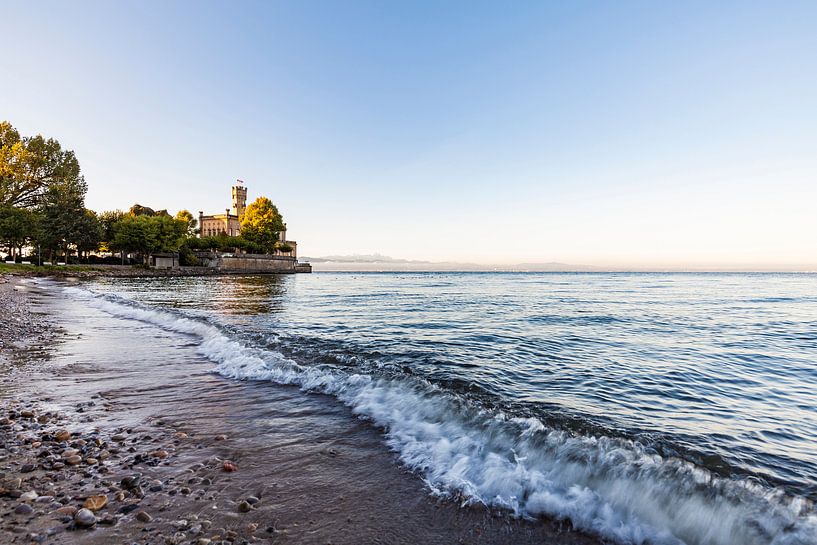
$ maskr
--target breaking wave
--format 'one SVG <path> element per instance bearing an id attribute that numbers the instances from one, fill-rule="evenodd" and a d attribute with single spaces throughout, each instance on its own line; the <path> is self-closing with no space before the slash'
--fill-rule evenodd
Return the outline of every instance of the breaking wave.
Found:
<path id="1" fill-rule="evenodd" d="M 514 418 L 474 407 L 454 393 L 415 377 L 387 377 L 324 366 L 302 366 L 276 352 L 245 344 L 218 327 L 170 310 L 160 310 L 111 295 L 105 296 L 69 286 L 64 291 L 116 317 L 141 321 L 196 338 L 200 354 L 215 363 L 218 374 L 240 380 L 266 380 L 332 395 L 352 409 L 354 413 L 383 429 L 388 446 L 397 452 L 403 464 L 420 474 L 434 494 L 461 499 L 463 503 L 506 509 L 518 516 L 533 518 L 542 515 L 570 521 L 574 527 L 623 544 L 690 545 L 796 545 L 817 544 L 817 513 L 809 500 L 745 479 L 734 480 L 718 477 L 703 468 L 678 459 L 661 457 L 635 442 L 602 436 L 581 436 L 549 428 L 536 418 Z"/>

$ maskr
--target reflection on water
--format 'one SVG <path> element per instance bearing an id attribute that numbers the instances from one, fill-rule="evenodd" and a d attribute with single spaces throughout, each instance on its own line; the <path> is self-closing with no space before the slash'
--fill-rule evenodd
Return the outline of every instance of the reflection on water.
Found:
<path id="1" fill-rule="evenodd" d="M 421 377 L 475 404 L 521 416 L 535 416 L 555 428 L 636 439 L 665 456 L 678 455 L 722 475 L 751 476 L 817 499 L 817 456 L 812 443 L 817 434 L 817 275 L 729 274 L 318 274 L 310 275 L 151 279 L 100 279 L 89 284 L 90 289 L 118 293 L 149 305 L 174 308 L 215 322 L 252 345 L 273 349 L 305 365 L 324 365 L 371 374 Z"/>

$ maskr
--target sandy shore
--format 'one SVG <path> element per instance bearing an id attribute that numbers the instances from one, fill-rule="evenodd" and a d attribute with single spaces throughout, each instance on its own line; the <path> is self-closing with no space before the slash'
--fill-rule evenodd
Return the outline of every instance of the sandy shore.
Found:
<path id="1" fill-rule="evenodd" d="M 383 446 L 381 433 L 326 396 L 308 395 L 292 387 L 240 383 L 213 376 L 187 340 L 117 320 L 82 309 L 20 278 L 0 283 L 0 312 L 14 319 L 2 331 L 0 413 L 0 543 L 108 543 L 139 544 L 283 543 L 346 544 L 369 543 L 523 543 L 590 544 L 598 541 L 572 531 L 566 522 L 520 520 L 477 506 L 463 509 L 455 500 L 434 498 L 419 477 L 400 468 L 393 454 Z"/>

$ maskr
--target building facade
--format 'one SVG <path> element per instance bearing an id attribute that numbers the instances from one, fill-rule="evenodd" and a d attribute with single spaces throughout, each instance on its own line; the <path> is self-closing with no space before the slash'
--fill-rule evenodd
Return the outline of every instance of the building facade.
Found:
<path id="1" fill-rule="evenodd" d="M 216 236 L 223 234 L 230 236 L 239 236 L 240 232 L 240 224 L 239 219 L 246 208 L 247 189 L 240 180 L 231 188 L 232 200 L 232 208 L 225 209 L 225 214 L 204 215 L 203 211 L 199 211 L 199 219 L 200 237 L 205 237 Z"/>

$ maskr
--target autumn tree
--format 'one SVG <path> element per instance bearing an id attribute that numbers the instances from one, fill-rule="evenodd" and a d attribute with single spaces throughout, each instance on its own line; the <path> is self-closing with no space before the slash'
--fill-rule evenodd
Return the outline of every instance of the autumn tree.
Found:
<path id="1" fill-rule="evenodd" d="M 263 248 L 267 252 L 273 252 L 281 232 L 285 228 L 282 216 L 271 200 L 266 197 L 259 197 L 248 206 L 240 219 L 240 229 L 241 237 Z"/>
<path id="2" fill-rule="evenodd" d="M 47 139 L 40 135 L 24 137 L 7 121 L 1 121 L 0 126 L 0 204 L 32 209 L 41 205 L 50 187 L 57 185 L 84 185 L 84 180 L 80 173 L 80 167 L 73 151 L 63 150 L 57 140 L 51 138 Z"/>
<path id="3" fill-rule="evenodd" d="M 191 213 L 187 210 L 180 210 L 176 215 L 175 219 L 179 221 L 184 222 L 187 227 L 186 231 L 188 235 L 194 235 L 196 230 L 197 225 L 197 221 Z"/>

